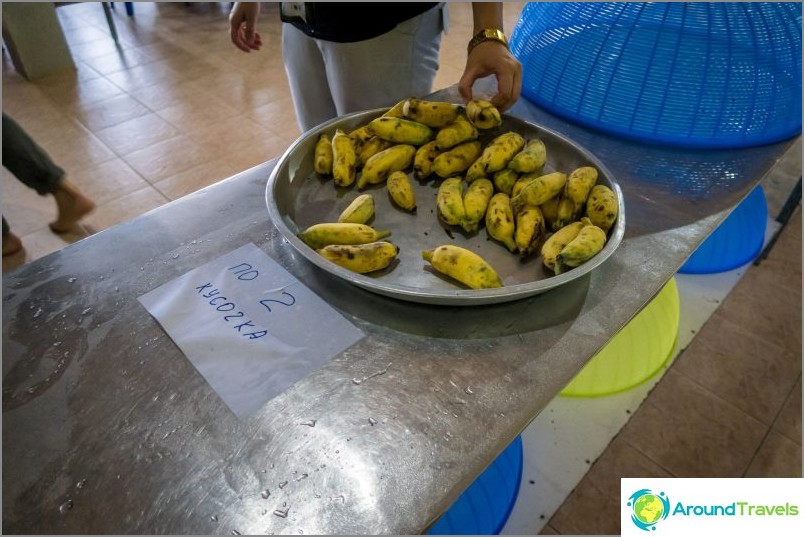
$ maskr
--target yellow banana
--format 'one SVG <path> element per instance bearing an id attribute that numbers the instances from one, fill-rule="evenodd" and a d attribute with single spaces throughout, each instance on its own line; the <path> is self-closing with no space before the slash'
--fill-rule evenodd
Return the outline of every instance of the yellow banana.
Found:
<path id="1" fill-rule="evenodd" d="M 413 165 L 415 177 L 420 180 L 426 180 L 433 172 L 434 160 L 440 153 L 436 145 L 436 141 L 434 140 L 419 147 L 416 152 Z"/>
<path id="2" fill-rule="evenodd" d="M 348 133 L 348 135 L 353 141 L 356 153 L 359 153 L 364 143 L 370 139 L 374 135 L 367 125 L 364 125 Z"/>
<path id="3" fill-rule="evenodd" d="M 332 175 L 333 157 L 333 151 L 330 137 L 326 134 L 322 133 L 317 141 L 314 152 L 314 168 L 316 172 L 321 175 Z"/>
<path id="4" fill-rule="evenodd" d="M 463 115 L 459 115 L 453 123 L 442 128 L 437 132 L 435 140 L 438 148 L 443 151 L 462 143 L 469 141 L 476 140 L 479 135 L 477 128 Z"/>
<path id="5" fill-rule="evenodd" d="M 348 223 L 321 223 L 319 224 L 314 224 L 298 234 L 298 237 L 309 246 L 317 250 L 331 244 L 363 244 L 377 241 L 392 234 L 388 231 L 378 231 L 369 226 L 364 224 Z"/>
<path id="6" fill-rule="evenodd" d="M 404 117 L 404 107 L 408 99 L 403 99 L 397 103 L 387 111 L 383 115 L 383 117 L 391 117 L 400 118 Z"/>
<path id="7" fill-rule="evenodd" d="M 493 180 L 496 190 L 511 196 L 513 188 L 517 181 L 519 174 L 515 171 L 509 168 L 504 169 L 494 173 Z"/>
<path id="8" fill-rule="evenodd" d="M 545 222 L 541 211 L 539 207 L 527 207 L 516 215 L 516 223 L 515 240 L 517 248 L 522 256 L 526 257 L 536 252 L 544 239 L 545 235 Z"/>
<path id="9" fill-rule="evenodd" d="M 364 167 L 369 158 L 393 145 L 392 143 L 376 136 L 372 136 L 361 145 L 358 152 L 358 167 Z"/>
<path id="10" fill-rule="evenodd" d="M 368 159 L 357 182 L 357 187 L 361 189 L 368 184 L 379 184 L 386 180 L 390 173 L 407 169 L 411 164 L 416 152 L 416 148 L 410 145 L 399 144 L 379 152 Z"/>
<path id="11" fill-rule="evenodd" d="M 373 120 L 369 123 L 369 127 L 374 134 L 386 140 L 399 144 L 406 144 L 416 146 L 423 145 L 434 138 L 433 130 L 429 127 L 420 123 L 401 118 L 384 117 L 380 117 Z"/>
<path id="12" fill-rule="evenodd" d="M 460 110 L 459 106 L 451 103 L 420 100 L 413 98 L 409 98 L 403 106 L 403 115 L 407 118 L 434 128 L 441 128 L 455 121 L 458 115 Z"/>
<path id="13" fill-rule="evenodd" d="M 456 280 L 473 289 L 499 288 L 503 286 L 501 279 L 491 265 L 476 253 L 455 245 L 443 245 L 431 250 L 422 251 L 422 258 L 429 262 L 435 270 Z"/>
<path id="14" fill-rule="evenodd" d="M 493 195 L 489 203 L 485 217 L 486 230 L 490 237 L 504 244 L 509 251 L 514 252 L 518 249 L 514 238 L 515 232 L 515 220 L 511 209 L 509 196 L 501 192 Z"/>
<path id="15" fill-rule="evenodd" d="M 556 209 L 556 220 L 555 224 L 558 230 L 568 224 L 578 220 L 575 216 L 574 202 L 566 196 L 566 192 L 557 196 L 559 199 Z"/>
<path id="16" fill-rule="evenodd" d="M 365 224 L 371 219 L 374 214 L 375 208 L 374 197 L 370 194 L 363 194 L 358 196 L 343 210 L 338 219 L 338 223 L 350 223 Z"/>
<path id="17" fill-rule="evenodd" d="M 564 247 L 557 256 L 555 264 L 555 273 L 559 274 L 582 264 L 590 259 L 602 250 L 606 242 L 606 232 L 594 225 L 586 225 L 580 231 L 577 236 Z"/>
<path id="18" fill-rule="evenodd" d="M 617 218 L 619 209 L 617 197 L 613 191 L 608 187 L 604 185 L 596 185 L 592 189 L 589 195 L 586 206 L 586 213 L 592 224 L 600 228 L 607 234 Z"/>
<path id="19" fill-rule="evenodd" d="M 332 139 L 333 161 L 332 171 L 335 185 L 342 187 L 347 187 L 353 184 L 355 180 L 357 159 L 354 143 L 351 137 L 345 134 L 342 130 L 338 129 Z"/>
<path id="20" fill-rule="evenodd" d="M 523 188 L 535 180 L 538 176 L 534 174 L 528 174 L 524 175 L 520 175 L 517 180 L 514 184 L 512 191 L 510 195 L 512 199 L 520 193 Z"/>
<path id="21" fill-rule="evenodd" d="M 444 178 L 459 174 L 467 170 L 472 163 L 478 158 L 481 153 L 481 143 L 476 140 L 460 144 L 438 155 L 435 159 L 433 165 L 433 171 L 440 177 Z"/>
<path id="22" fill-rule="evenodd" d="M 438 217 L 444 224 L 451 225 L 462 225 L 466 217 L 465 209 L 463 199 L 463 180 L 459 177 L 452 177 L 444 180 L 439 187 L 437 193 L 437 211 Z"/>
<path id="23" fill-rule="evenodd" d="M 545 222 L 546 228 L 553 231 L 556 231 L 561 228 L 557 225 L 558 215 L 558 205 L 560 202 L 560 195 L 557 195 L 538 206 L 542 211 Z"/>
<path id="24" fill-rule="evenodd" d="M 493 139 L 484 149 L 482 154 L 471 166 L 468 170 L 465 178 L 469 182 L 481 177 L 487 177 L 497 171 L 501 170 L 506 167 L 512 158 L 521 150 L 524 145 L 524 138 L 519 134 L 515 132 L 507 132 Z"/>
<path id="25" fill-rule="evenodd" d="M 463 200 L 465 212 L 465 219 L 462 226 L 465 231 L 470 233 L 478 230 L 480 221 L 484 219 L 490 200 L 494 193 L 494 188 L 493 184 L 489 179 L 481 178 L 469 184 Z"/>
<path id="26" fill-rule="evenodd" d="M 329 245 L 316 251 L 330 261 L 340 266 L 357 273 L 368 273 L 386 268 L 395 260 L 400 249 L 391 243 L 383 241 L 355 245 Z"/>
<path id="27" fill-rule="evenodd" d="M 531 173 L 536 172 L 541 173 L 543 167 L 546 161 L 546 148 L 541 139 L 534 139 L 529 141 L 521 151 L 515 155 L 509 163 L 508 167 L 520 173 Z"/>
<path id="28" fill-rule="evenodd" d="M 559 209 L 559 224 L 563 225 L 579 219 L 582 215 L 588 198 L 591 191 L 598 179 L 598 172 L 596 168 L 588 166 L 576 168 L 569 176 L 563 192 L 562 203 L 568 205 L 562 209 Z"/>
<path id="29" fill-rule="evenodd" d="M 551 235 L 544 243 L 541 248 L 541 253 L 543 264 L 550 270 L 555 272 L 556 268 L 556 261 L 558 256 L 567 244 L 571 242 L 589 222 L 587 218 L 580 221 L 574 222 L 563 227 Z"/>
<path id="30" fill-rule="evenodd" d="M 525 205 L 536 206 L 540 205 L 561 192 L 566 182 L 567 177 L 565 173 L 555 172 L 545 175 L 539 176 L 522 188 L 518 195 L 512 198 L 512 208 L 514 213 L 518 213 Z"/>
<path id="31" fill-rule="evenodd" d="M 416 207 L 415 195 L 407 173 L 403 171 L 394 171 L 388 176 L 387 183 L 387 187 L 389 195 L 394 203 L 401 208 L 408 211 L 414 211 Z"/>
<path id="32" fill-rule="evenodd" d="M 472 122 L 480 129 L 490 129 L 501 125 L 502 121 L 499 110 L 489 101 L 480 99 L 475 99 L 467 103 L 466 108 L 467 115 Z"/>

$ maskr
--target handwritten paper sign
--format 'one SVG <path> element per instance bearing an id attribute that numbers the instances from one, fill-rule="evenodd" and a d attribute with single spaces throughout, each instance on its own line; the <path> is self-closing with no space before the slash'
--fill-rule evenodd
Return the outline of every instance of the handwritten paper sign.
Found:
<path id="1" fill-rule="evenodd" d="M 189 272 L 139 297 L 139 301 L 159 323 L 220 397 L 241 420 L 245 418 L 328 360 L 364 337 L 361 331 L 256 246 L 250 243 Z"/>

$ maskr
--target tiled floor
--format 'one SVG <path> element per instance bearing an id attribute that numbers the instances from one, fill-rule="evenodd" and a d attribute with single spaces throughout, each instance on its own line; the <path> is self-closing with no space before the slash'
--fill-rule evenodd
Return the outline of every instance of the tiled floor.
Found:
<path id="1" fill-rule="evenodd" d="M 137 3 L 134 17 L 127 17 L 120 2 L 114 15 L 121 42 L 115 47 L 99 3 L 72 4 L 56 10 L 78 69 L 31 83 L 16 73 L 7 54 L 3 54 L 3 110 L 19 121 L 68 173 L 69 177 L 97 202 L 99 208 L 85 220 L 85 231 L 64 237 L 52 234 L 46 224 L 56 216 L 52 199 L 37 196 L 4 170 L 2 178 L 2 212 L 26 246 L 27 255 L 4 260 L 3 270 L 43 256 L 89 234 L 114 225 L 281 154 L 299 134 L 280 57 L 277 5 L 266 3 L 259 27 L 266 43 L 259 54 L 244 54 L 229 44 L 227 28 L 228 3 Z M 619 478 L 645 476 L 801 476 L 801 215 L 799 210 L 765 262 L 749 269 L 621 431 L 558 509 L 537 526 L 545 533 L 584 534 L 619 533 Z M 465 43 L 472 30 L 469 4 L 453 3 L 451 7 L 451 28 L 443 43 L 436 89 L 456 83 L 463 69 Z M 505 2 L 506 28 L 512 29 L 523 3 Z M 783 181 L 768 193 L 769 201 L 786 198 L 789 182 Z M 800 155 L 786 174 L 801 174 Z M 663 416 L 661 431 L 656 429 L 657 416 Z"/>

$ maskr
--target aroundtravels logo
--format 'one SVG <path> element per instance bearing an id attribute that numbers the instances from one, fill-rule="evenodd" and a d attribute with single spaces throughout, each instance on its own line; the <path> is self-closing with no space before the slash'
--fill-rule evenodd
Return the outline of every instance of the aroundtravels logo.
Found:
<path id="1" fill-rule="evenodd" d="M 655 493 L 649 489 L 640 489 L 630 496 L 627 504 L 631 509 L 631 520 L 637 527 L 645 531 L 656 530 L 656 524 L 662 520 L 666 519 L 670 511 L 670 502 L 667 496 L 664 492 Z"/>

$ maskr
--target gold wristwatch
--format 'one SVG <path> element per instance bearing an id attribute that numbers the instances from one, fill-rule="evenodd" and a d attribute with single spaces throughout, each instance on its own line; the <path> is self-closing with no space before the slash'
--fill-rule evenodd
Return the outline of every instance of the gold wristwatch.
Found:
<path id="1" fill-rule="evenodd" d="M 505 35 L 501 29 L 484 29 L 474 36 L 470 41 L 468 45 L 468 54 L 479 44 L 485 41 L 497 41 L 507 48 L 508 48 L 508 43 Z"/>

